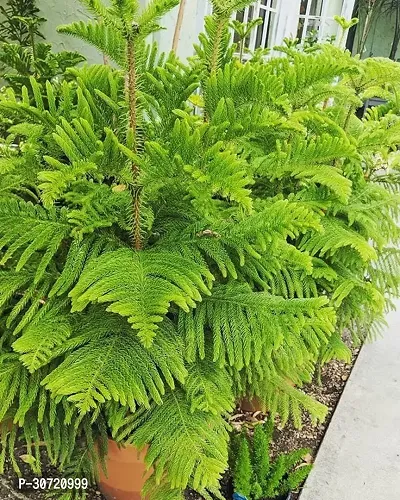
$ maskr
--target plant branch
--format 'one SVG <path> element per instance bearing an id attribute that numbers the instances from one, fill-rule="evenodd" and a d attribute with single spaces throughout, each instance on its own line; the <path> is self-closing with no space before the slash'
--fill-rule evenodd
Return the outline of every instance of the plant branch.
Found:
<path id="1" fill-rule="evenodd" d="M 137 130 L 137 74 L 135 48 L 135 39 L 133 35 L 130 35 L 127 40 L 127 57 L 128 69 L 126 90 L 129 110 L 129 127 L 134 143 L 133 148 L 136 153 L 137 147 L 136 140 Z M 140 189 L 138 189 L 138 180 L 140 173 L 140 167 L 133 161 L 131 165 L 133 183 L 131 188 L 133 220 L 133 225 L 132 246 L 137 250 L 142 249 L 142 243 L 140 221 L 140 212 L 141 204 Z"/>
<path id="2" fill-rule="evenodd" d="M 224 30 L 226 25 L 226 21 L 224 18 L 220 18 L 218 21 L 212 53 L 210 60 L 210 74 L 217 71 L 218 67 L 220 48 L 221 43 Z"/>

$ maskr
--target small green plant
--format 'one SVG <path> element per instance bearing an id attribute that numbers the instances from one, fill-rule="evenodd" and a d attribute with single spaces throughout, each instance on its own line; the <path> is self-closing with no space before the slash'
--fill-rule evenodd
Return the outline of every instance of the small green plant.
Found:
<path id="1" fill-rule="evenodd" d="M 22 98 L 22 88 L 26 89 L 29 99 L 33 98 L 33 91 L 30 78 L 34 77 L 36 82 L 40 85 L 39 89 L 42 93 L 47 82 L 57 82 L 66 78 L 66 70 L 86 60 L 83 56 L 76 52 L 63 51 L 58 53 L 53 53 L 51 44 L 38 42 L 38 38 L 44 38 L 40 31 L 40 25 L 47 20 L 38 16 L 39 10 L 36 6 L 34 0 L 9 0 L 6 7 L 0 7 L 0 11 L 5 19 L 0 25 L 0 76 L 15 93 L 18 97 Z M 1 116 L 0 123 L 0 137 L 5 137 L 7 131 L 14 123 L 10 117 Z M 0 93 L 8 92 L 3 89 Z"/>
<path id="2" fill-rule="evenodd" d="M 233 470 L 233 480 L 235 491 L 249 500 L 274 499 L 297 489 L 307 477 L 312 468 L 312 464 L 304 463 L 304 457 L 310 453 L 310 449 L 300 449 L 287 453 L 280 454 L 274 461 L 270 459 L 270 446 L 273 434 L 273 420 L 269 419 L 266 423 L 257 425 L 251 440 L 244 431 L 238 436 L 237 453 Z"/>
<path id="3" fill-rule="evenodd" d="M 249 442 L 246 436 L 242 435 L 240 438 L 236 461 L 235 465 L 234 486 L 236 491 L 249 498 L 252 490 L 252 466 L 250 452 L 250 447 Z"/>
<path id="4" fill-rule="evenodd" d="M 240 62 L 242 62 L 245 49 L 246 49 L 246 42 L 255 28 L 263 23 L 263 18 L 257 18 L 246 23 L 241 22 L 235 19 L 231 21 L 231 26 L 235 33 L 238 39 L 239 53 L 239 58 Z"/>
<path id="5" fill-rule="evenodd" d="M 4 68 L 4 73 L 1 75 L 20 97 L 24 85 L 28 90 L 30 95 L 33 96 L 33 91 L 31 85 L 30 79 L 33 75 L 36 81 L 40 84 L 44 86 L 47 81 L 52 81 L 58 78 L 63 79 L 66 75 L 66 70 L 84 61 L 85 57 L 76 52 L 63 51 L 58 53 L 52 52 L 52 45 L 47 43 L 37 43 L 32 36 L 30 47 L 24 47 L 18 44 L 3 44 L 0 50 L 0 63 Z"/>
<path id="6" fill-rule="evenodd" d="M 343 43 L 345 39 L 347 32 L 354 26 L 358 24 L 359 20 L 358 18 L 353 18 L 349 20 L 342 16 L 334 16 L 334 19 L 341 28 L 342 33 L 341 34 L 339 41 L 339 45 L 340 47 Z"/>
<path id="7" fill-rule="evenodd" d="M 32 36 L 44 38 L 39 29 L 40 24 L 46 20 L 38 16 L 39 10 L 36 4 L 36 0 L 8 0 L 5 7 L 0 5 L 0 13 L 3 19 L 0 23 L 0 42 L 5 42 L 7 43 L 14 42 L 23 47 L 31 44 Z"/>
<path id="8" fill-rule="evenodd" d="M 76 65 L 85 60 L 83 56 L 75 52 L 64 51 L 57 53 L 53 53 L 51 44 L 38 42 L 38 38 L 45 38 L 40 31 L 40 25 L 47 20 L 38 16 L 39 11 L 34 0 L 8 0 L 6 7 L 0 7 L 0 12 L 4 18 L 0 25 L 0 75 L 13 89 L 21 97 L 22 87 L 26 86 L 32 98 L 33 94 L 30 82 L 30 77 L 34 76 L 39 83 L 44 85 L 46 81 L 52 81 L 57 77 L 64 75 L 67 69 Z"/>

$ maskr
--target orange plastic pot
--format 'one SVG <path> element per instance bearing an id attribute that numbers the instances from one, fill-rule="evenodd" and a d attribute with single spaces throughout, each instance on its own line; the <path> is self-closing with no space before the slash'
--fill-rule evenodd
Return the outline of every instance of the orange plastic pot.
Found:
<path id="1" fill-rule="evenodd" d="M 109 439 L 108 444 L 108 454 L 106 458 L 107 470 L 107 477 L 101 469 L 100 474 L 99 489 L 108 500 L 148 500 L 140 494 L 145 482 L 151 473 L 151 471 L 147 471 L 144 461 L 147 449 L 140 452 L 133 446 L 119 447 L 115 441 Z"/>

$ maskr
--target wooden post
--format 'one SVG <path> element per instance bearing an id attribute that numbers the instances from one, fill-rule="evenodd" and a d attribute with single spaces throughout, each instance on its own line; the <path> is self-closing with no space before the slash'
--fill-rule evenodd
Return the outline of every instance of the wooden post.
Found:
<path id="1" fill-rule="evenodd" d="M 185 8 L 187 0 L 181 0 L 178 13 L 177 21 L 174 34 L 173 41 L 172 50 L 176 53 L 178 48 L 179 40 L 183 23 L 184 15 Z"/>

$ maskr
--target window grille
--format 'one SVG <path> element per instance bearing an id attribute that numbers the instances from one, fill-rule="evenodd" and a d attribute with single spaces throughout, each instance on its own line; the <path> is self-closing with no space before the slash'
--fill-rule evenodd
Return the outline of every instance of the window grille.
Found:
<path id="1" fill-rule="evenodd" d="M 301 0 L 298 26 L 297 37 L 300 41 L 304 41 L 312 32 L 316 32 L 318 41 L 323 41 L 326 37 L 337 34 L 337 26 L 334 20 L 334 16 L 341 13 L 343 4 L 343 0 Z"/>
<path id="2" fill-rule="evenodd" d="M 246 49 L 253 51 L 258 48 L 272 48 L 276 42 L 276 34 L 278 7 L 279 0 L 259 0 L 244 10 L 236 13 L 236 19 L 241 22 L 246 23 L 254 19 L 260 18 L 264 21 L 253 30 L 250 36 L 246 39 L 245 44 Z M 235 36 L 235 41 L 237 41 L 237 36 Z"/>
<path id="3" fill-rule="evenodd" d="M 279 5 L 284 0 L 259 0 L 243 10 L 236 13 L 233 18 L 241 22 L 246 23 L 254 19 L 261 18 L 264 22 L 255 28 L 245 42 L 246 49 L 253 51 L 258 48 L 272 48 L 276 43 L 276 35 L 278 16 Z M 206 15 L 210 15 L 212 12 L 211 2 L 208 1 L 206 8 Z M 236 42 L 239 40 L 235 34 L 234 41 Z"/>

